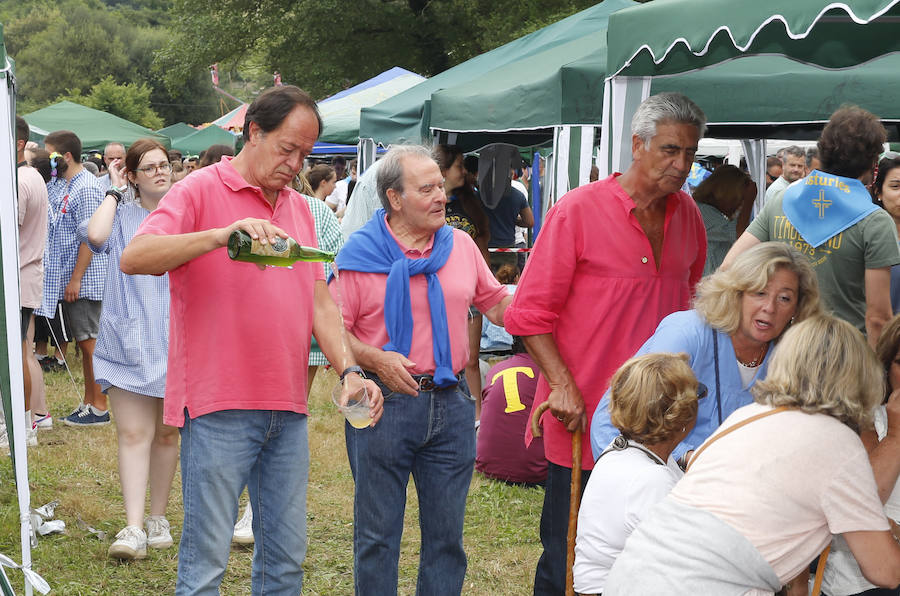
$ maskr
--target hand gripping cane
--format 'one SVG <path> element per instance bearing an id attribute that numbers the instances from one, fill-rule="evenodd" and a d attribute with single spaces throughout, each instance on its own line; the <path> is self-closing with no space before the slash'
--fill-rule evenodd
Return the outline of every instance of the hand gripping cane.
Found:
<path id="1" fill-rule="evenodd" d="M 578 513 L 580 504 L 582 463 L 582 431 L 579 425 L 572 435 L 572 465 L 570 489 L 570 499 L 567 540 L 566 587 L 566 596 L 575 596 L 574 587 L 573 569 L 575 556 L 575 545 Z M 534 437 L 542 436 L 540 421 L 542 415 L 549 407 L 549 401 L 544 401 L 534 409 L 531 419 L 531 429 Z"/>

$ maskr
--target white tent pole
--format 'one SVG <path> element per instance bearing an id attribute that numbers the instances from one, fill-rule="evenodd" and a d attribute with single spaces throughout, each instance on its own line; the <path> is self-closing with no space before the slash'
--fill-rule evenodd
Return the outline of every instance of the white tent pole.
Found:
<path id="1" fill-rule="evenodd" d="M 597 162 L 599 173 L 599 178 L 602 180 L 609 176 L 612 171 L 610 150 L 611 144 L 611 120 L 612 122 L 611 97 L 612 93 L 611 86 L 611 79 L 605 79 L 604 84 L 603 105 L 601 119 L 601 135 Z"/>
<path id="2" fill-rule="evenodd" d="M 360 138 L 358 143 L 357 168 L 357 173 L 359 177 L 375 162 L 376 149 L 374 140 L 370 138 Z"/>
<path id="3" fill-rule="evenodd" d="M 592 164 L 592 154 L 594 145 L 595 131 L 595 127 L 589 126 L 581 126 L 581 131 L 579 151 L 578 157 L 579 161 L 579 173 L 577 187 L 589 183 L 590 172 Z"/>
<path id="4" fill-rule="evenodd" d="M 766 187 L 765 182 L 766 167 L 765 166 L 766 160 L 765 139 L 746 139 L 741 141 L 742 148 L 747 160 L 747 165 L 751 177 L 757 185 L 757 198 L 754 203 L 753 211 L 750 216 L 754 217 L 763 206 Z"/>
<path id="5" fill-rule="evenodd" d="M 555 172 L 554 193 L 553 200 L 554 204 L 566 193 L 570 190 L 569 170 L 570 148 L 570 142 L 572 127 L 564 125 L 555 127 L 557 139 L 554 144 L 554 153 L 555 157 L 554 168 Z"/>
<path id="6" fill-rule="evenodd" d="M 24 403 L 24 384 L 22 364 L 21 321 L 19 295 L 18 234 L 16 201 L 0 201 L 0 239 L 2 243 L 2 253 L 3 305 L 6 322 L 8 358 L 5 364 L 9 372 L 12 412 L 6 423 L 12 430 L 12 443 L 15 453 L 15 474 L 20 517 L 20 528 L 22 551 L 22 566 L 31 569 L 31 550 L 30 493 L 28 481 L 26 440 L 23 425 L 25 416 Z M 16 160 L 13 122 L 14 106 L 14 84 L 8 62 L 0 73 L 5 84 L 0 92 L 0 139 L 4 140 L 0 145 L 0 178 L 3 182 L 2 194 L 8 197 L 15 197 L 17 193 L 15 164 Z M 31 596 L 33 587 L 25 576 L 25 595 Z"/>

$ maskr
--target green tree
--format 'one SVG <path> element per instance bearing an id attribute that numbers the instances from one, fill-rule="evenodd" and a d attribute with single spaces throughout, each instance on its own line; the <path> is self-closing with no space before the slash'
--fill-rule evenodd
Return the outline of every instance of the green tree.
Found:
<path id="1" fill-rule="evenodd" d="M 280 71 L 285 82 L 298 84 L 317 98 L 322 98 L 394 66 L 400 66 L 430 76 L 561 18 L 595 4 L 596 0 L 423 0 L 357 0 L 351 3 L 344 0 L 174 0 L 176 35 L 157 59 L 157 64 L 163 66 L 170 84 L 180 85 L 193 67 L 219 62 L 221 71 L 235 75 L 251 63 L 262 65 L 266 72 Z"/>
<path id="2" fill-rule="evenodd" d="M 172 34 L 163 24 L 172 20 L 168 10 L 171 0 L 107 0 L 107 5 L 99 0 L 65 0 L 54 6 L 38 0 L 0 0 L 0 15 L 4 15 L 6 49 L 16 61 L 19 112 L 27 113 L 45 106 L 70 90 L 88 90 L 108 76 L 119 85 L 145 85 L 150 91 L 150 105 L 166 123 L 182 120 L 194 123 L 206 122 L 217 116 L 217 102 L 204 67 L 189 68 L 183 84 L 166 86 L 164 72 L 154 67 L 154 55 L 167 44 Z"/>
<path id="3" fill-rule="evenodd" d="M 150 99 L 151 89 L 145 84 L 118 84 L 109 76 L 92 86 L 88 95 L 82 95 L 79 89 L 72 90 L 68 95 L 57 97 L 56 101 L 67 100 L 115 115 L 154 130 L 163 127 L 163 121 L 150 106 Z"/>

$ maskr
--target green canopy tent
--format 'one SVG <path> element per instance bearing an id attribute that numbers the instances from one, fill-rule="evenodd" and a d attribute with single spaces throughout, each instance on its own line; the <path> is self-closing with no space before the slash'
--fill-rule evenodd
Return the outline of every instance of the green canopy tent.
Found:
<path id="1" fill-rule="evenodd" d="M 840 3 L 812 0 L 801 2 L 783 2 L 779 0 L 760 0 L 740 3 L 728 0 L 656 0 L 649 3 L 619 11 L 609 19 L 607 69 L 609 75 L 605 82 L 601 150 L 601 174 L 624 169 L 630 160 L 630 134 L 626 131 L 637 105 L 650 94 L 652 77 L 682 73 L 753 55 L 780 55 L 824 69 L 853 69 L 879 57 L 900 51 L 900 36 L 896 35 L 900 11 L 900 0 L 846 0 Z M 757 151 L 752 168 L 759 184 L 764 151 Z"/>
<path id="2" fill-rule="evenodd" d="M 554 181 L 558 191 L 550 194 L 556 198 L 571 187 L 587 181 L 593 149 L 593 130 L 585 127 L 602 122 L 602 81 L 606 76 L 607 56 L 605 35 L 594 34 L 579 38 L 432 94 L 430 121 L 432 131 L 470 151 L 492 142 L 502 141 L 523 147 L 551 143 L 568 155 L 568 169 L 557 169 Z M 650 92 L 680 91 L 689 95 L 708 113 L 710 134 L 722 138 L 772 138 L 815 139 L 833 110 L 845 103 L 854 103 L 880 115 L 888 124 L 892 139 L 898 136 L 900 105 L 895 100 L 900 90 L 900 56 L 887 55 L 849 70 L 828 70 L 779 56 L 765 55 L 732 60 L 700 70 L 653 78 Z M 558 141 L 568 138 L 568 145 Z"/>
<path id="3" fill-rule="evenodd" d="M 215 144 L 224 144 L 235 150 L 238 136 L 216 125 L 212 124 L 202 129 L 197 130 L 186 136 L 171 140 L 172 148 L 180 151 L 184 154 L 196 155 Z"/>
<path id="4" fill-rule="evenodd" d="M 25 575 L 25 595 L 30 596 L 34 587 L 45 594 L 50 588 L 43 579 L 31 570 L 31 539 L 33 532 L 30 519 L 30 493 L 27 469 L 27 454 L 25 439 L 24 388 L 22 362 L 21 321 L 19 295 L 17 200 L 2 200 L 0 204 L 0 258 L 2 262 L 2 274 L 0 278 L 0 294 L 3 304 L 0 310 L 0 333 L 4 337 L 0 342 L 0 394 L 13 464 L 20 524 L 21 567 L 5 554 L 0 554 L 0 594 L 11 596 L 14 592 L 3 567 L 20 567 Z M 12 61 L 6 54 L 2 26 L 0 24 L 0 140 L 0 181 L 4 197 L 17 197 L 15 139 L 15 80 Z"/>
<path id="5" fill-rule="evenodd" d="M 84 152 L 93 151 L 102 151 L 108 142 L 121 142 L 127 147 L 140 138 L 152 138 L 157 140 L 167 148 L 171 146 L 170 138 L 156 133 L 149 129 L 114 115 L 67 101 L 62 101 L 23 116 L 29 124 L 47 131 L 69 130 L 75 133 L 81 140 Z"/>
<path id="6" fill-rule="evenodd" d="M 196 132 L 199 130 L 183 122 L 179 122 L 155 131 L 156 134 L 165 136 L 173 140 L 180 139 Z"/>
<path id="7" fill-rule="evenodd" d="M 845 103 L 854 103 L 877 114 L 887 123 L 892 139 L 899 136 L 900 104 L 895 99 L 900 96 L 900 55 L 886 55 L 852 69 L 839 71 L 823 69 L 780 56 L 750 56 L 692 72 L 652 78 L 651 92 L 680 91 L 690 95 L 704 110 L 709 120 L 710 135 L 723 138 L 769 138 L 814 139 L 834 109 Z M 549 142 L 552 126 L 563 123 L 594 124 L 602 120 L 602 80 L 605 76 L 606 62 L 605 42 L 594 41 L 591 55 L 568 52 L 555 61 L 554 51 L 517 63 L 431 95 L 431 130 L 457 134 L 457 143 L 469 152 L 500 138 L 523 138 L 522 146 Z"/>

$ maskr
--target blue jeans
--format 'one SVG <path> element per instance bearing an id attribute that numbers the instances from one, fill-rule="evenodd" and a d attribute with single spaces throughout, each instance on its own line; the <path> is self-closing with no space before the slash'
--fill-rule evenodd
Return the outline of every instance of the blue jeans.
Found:
<path id="1" fill-rule="evenodd" d="M 420 558 L 416 593 L 425 596 L 460 595 L 467 565 L 462 540 L 466 499 L 473 472 L 475 452 L 474 403 L 463 380 L 458 387 L 420 392 L 417 396 L 393 393 L 379 382 L 385 397 L 383 416 L 376 426 L 358 430 L 346 423 L 345 434 L 349 459 L 355 482 L 354 509 L 354 582 L 356 595 L 384 596 L 397 594 L 398 563 L 409 475 L 412 474 L 418 494 L 421 538 Z"/>
<path id="2" fill-rule="evenodd" d="M 540 535 L 543 551 L 536 568 L 533 596 L 563 596 L 565 592 L 568 524 L 570 500 L 571 469 L 548 461 L 548 474 L 545 485 L 545 494 L 540 525 Z M 591 472 L 588 470 L 582 470 L 581 483 L 581 492 L 582 496 Z"/>
<path id="3" fill-rule="evenodd" d="M 252 595 L 300 595 L 303 575 L 302 566 L 306 550 L 306 495 L 309 467 L 307 420 L 305 415 L 290 412 L 259 410 L 224 410 L 189 419 L 185 411 L 185 423 L 181 430 L 181 458 L 184 508 L 184 522 L 180 544 L 176 595 L 216 595 L 228 561 L 240 493 L 247 484 L 253 515 L 254 552 L 252 567 Z"/>

